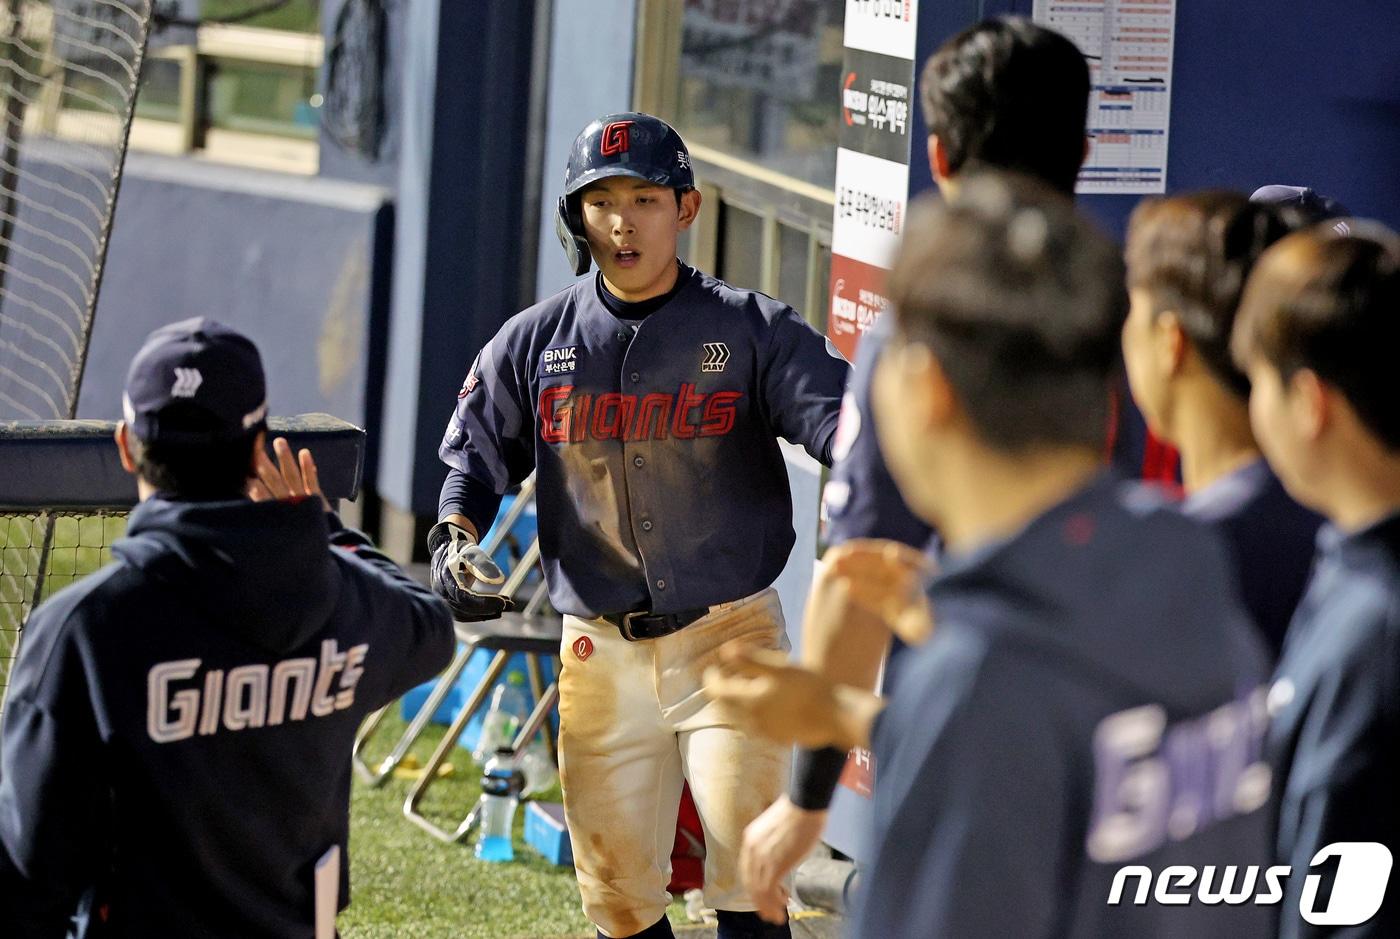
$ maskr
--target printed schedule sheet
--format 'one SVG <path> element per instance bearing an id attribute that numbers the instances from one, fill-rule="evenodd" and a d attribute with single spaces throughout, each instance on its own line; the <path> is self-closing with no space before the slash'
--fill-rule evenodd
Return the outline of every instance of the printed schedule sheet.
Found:
<path id="1" fill-rule="evenodd" d="M 1090 151 L 1080 174 L 1076 192 L 1088 194 L 1148 194 L 1165 192 L 1176 0 L 1034 0 L 1033 20 L 1068 36 L 1085 55 L 1090 67 L 1091 91 L 1087 133 L 1090 137 Z"/>

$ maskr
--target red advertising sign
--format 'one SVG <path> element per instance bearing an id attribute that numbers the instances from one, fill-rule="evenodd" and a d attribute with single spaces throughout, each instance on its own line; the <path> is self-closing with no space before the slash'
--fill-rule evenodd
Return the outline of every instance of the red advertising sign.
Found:
<path id="1" fill-rule="evenodd" d="M 833 254 L 830 305 L 828 312 L 828 337 L 847 360 L 853 360 L 859 339 L 871 326 L 888 305 L 884 290 L 887 270 L 847 257 Z"/>
<path id="2" fill-rule="evenodd" d="M 872 798 L 875 775 L 875 756 L 869 749 L 856 748 L 850 751 L 840 779 L 841 784 L 866 799 Z"/>

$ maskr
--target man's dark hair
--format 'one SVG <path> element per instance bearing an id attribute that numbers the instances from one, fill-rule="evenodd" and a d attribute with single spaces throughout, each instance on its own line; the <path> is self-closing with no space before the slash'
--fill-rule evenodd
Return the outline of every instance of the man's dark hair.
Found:
<path id="1" fill-rule="evenodd" d="M 1285 223 L 1271 206 L 1251 203 L 1243 194 L 1226 191 L 1209 191 L 1142 202 L 1132 214 L 1128 230 L 1127 263 L 1129 288 L 1144 290 L 1150 296 L 1153 317 L 1173 311 L 1199 356 L 1216 379 L 1239 397 L 1248 399 L 1249 381 L 1230 356 L 1230 342 L 1235 316 L 1247 277 L 1262 252 L 1289 232 Z"/>
<path id="2" fill-rule="evenodd" d="M 260 423 L 245 434 L 232 438 L 212 437 L 200 440 L 196 435 L 209 429 L 211 418 L 194 408 L 181 410 L 178 404 L 161 411 L 162 437 L 152 441 L 143 441 L 132 432 L 128 438 L 131 454 L 139 476 L 159 491 L 186 500 L 218 500 L 237 499 L 244 495 L 249 478 L 254 444 L 263 427 Z"/>
<path id="3" fill-rule="evenodd" d="M 1077 214 L 1068 198 L 1029 178 L 987 173 L 969 180 L 950 203 L 927 198 L 915 207 L 888 285 L 899 341 L 923 343 L 934 353 L 967 415 L 985 443 L 1005 452 L 1022 452 L 1038 445 L 1104 447 L 1110 418 L 1109 382 L 1117 369 L 1120 333 L 1127 306 L 1120 249 Z"/>
<path id="4" fill-rule="evenodd" d="M 1088 65 L 1082 53 L 1068 38 L 1021 17 L 1007 17 L 980 22 L 947 41 L 928 61 L 921 76 L 922 103 L 928 132 L 939 137 L 948 155 L 951 173 L 981 167 L 1015 171 L 1040 179 L 1064 193 L 1072 195 L 1083 158 L 1090 79 Z"/>
<path id="5" fill-rule="evenodd" d="M 1297 370 L 1307 368 L 1341 392 L 1366 426 L 1389 450 L 1400 450 L 1400 398 L 1395 389 L 1395 350 L 1400 347 L 1400 236 L 1378 224 L 1351 222 L 1349 234 L 1340 234 L 1327 223 L 1289 235 L 1263 254 L 1247 284 L 1236 321 L 1232 350 L 1242 366 L 1258 356 L 1275 368 L 1286 382 Z"/>

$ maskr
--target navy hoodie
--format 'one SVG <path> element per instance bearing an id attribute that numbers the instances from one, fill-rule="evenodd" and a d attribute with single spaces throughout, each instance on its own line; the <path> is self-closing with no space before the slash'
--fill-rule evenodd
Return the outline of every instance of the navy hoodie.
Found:
<path id="1" fill-rule="evenodd" d="M 929 591 L 937 629 L 928 644 L 908 654 L 890 704 L 877 722 L 874 863 L 864 872 L 852 936 L 886 939 L 1188 937 L 1243 939 L 1270 935 L 1274 909 L 1251 903 L 1204 906 L 1192 882 L 1182 905 L 1157 903 L 1155 877 L 1167 864 L 1268 866 L 1271 825 L 1268 766 L 1263 762 L 1265 655 L 1234 592 L 1226 553 L 1211 532 L 1165 507 L 1142 489 L 1105 474 L 1010 538 L 965 554 L 949 554 Z M 1109 905 L 1116 874 L 1130 864 L 1142 875 L 1122 878 L 1118 904 Z M 1135 902 L 1144 876 L 1151 881 L 1145 903 Z M 1209 891 L 1221 888 L 1214 871 Z"/>
<path id="2" fill-rule="evenodd" d="M 437 672 L 452 654 L 452 623 L 447 606 L 322 509 L 319 502 L 179 502 L 157 496 L 139 505 L 130 516 L 127 535 L 113 546 L 114 563 L 55 595 L 31 614 L 11 679 L 0 748 L 0 864 L 6 936 L 62 937 L 76 911 L 78 934 L 99 937 L 312 937 L 314 864 L 335 844 L 342 850 L 340 905 L 348 904 L 348 808 L 353 734 L 364 716 Z"/>

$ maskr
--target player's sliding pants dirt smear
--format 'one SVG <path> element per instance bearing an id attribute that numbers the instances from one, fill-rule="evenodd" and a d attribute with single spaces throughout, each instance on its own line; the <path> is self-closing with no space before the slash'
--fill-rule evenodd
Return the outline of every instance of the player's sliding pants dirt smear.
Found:
<path id="1" fill-rule="evenodd" d="M 770 588 L 748 598 L 715 608 L 710 614 L 677 633 L 654 640 L 629 643 L 613 624 L 565 616 L 562 646 L 560 761 L 566 812 L 585 912 L 607 935 L 630 936 L 660 919 L 668 904 L 669 861 L 683 781 L 689 780 L 706 839 L 705 900 L 714 909 L 745 911 L 754 909 L 738 879 L 738 857 L 743 828 L 782 794 L 788 775 L 789 749 L 738 732 L 701 690 L 704 669 L 715 662 L 720 646 L 735 640 L 770 649 L 788 648 L 777 592 Z"/>

